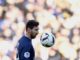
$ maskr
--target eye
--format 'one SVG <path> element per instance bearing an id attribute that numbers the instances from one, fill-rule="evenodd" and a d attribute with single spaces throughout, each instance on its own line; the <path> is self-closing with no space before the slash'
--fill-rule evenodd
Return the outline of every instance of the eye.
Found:
<path id="1" fill-rule="evenodd" d="M 40 29 L 35 29 L 37 31 Z"/>

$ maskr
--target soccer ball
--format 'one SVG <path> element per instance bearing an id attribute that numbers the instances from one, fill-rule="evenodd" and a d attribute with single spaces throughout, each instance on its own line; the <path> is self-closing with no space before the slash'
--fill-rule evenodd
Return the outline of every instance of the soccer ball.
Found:
<path id="1" fill-rule="evenodd" d="M 46 47 L 50 47 L 54 45 L 55 39 L 55 37 L 52 33 L 48 32 L 50 33 L 46 32 L 42 34 L 40 38 L 40 39 L 42 46 Z"/>

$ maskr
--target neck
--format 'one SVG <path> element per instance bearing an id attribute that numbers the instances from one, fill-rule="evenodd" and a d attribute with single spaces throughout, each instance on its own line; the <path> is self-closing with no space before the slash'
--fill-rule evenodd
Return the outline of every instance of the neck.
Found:
<path id="1" fill-rule="evenodd" d="M 25 36 L 29 38 L 30 39 L 31 39 L 30 35 L 27 31 L 25 35 Z"/>

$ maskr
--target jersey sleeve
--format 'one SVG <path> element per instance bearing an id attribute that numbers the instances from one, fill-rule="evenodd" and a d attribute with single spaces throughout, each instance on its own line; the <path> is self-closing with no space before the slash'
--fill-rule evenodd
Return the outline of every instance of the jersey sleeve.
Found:
<path id="1" fill-rule="evenodd" d="M 30 47 L 28 46 L 24 47 L 26 46 L 20 46 L 19 44 L 19 51 L 18 49 L 19 53 L 18 51 L 19 55 L 19 59 L 22 60 L 30 60 L 30 54 L 31 56 L 30 51 Z"/>

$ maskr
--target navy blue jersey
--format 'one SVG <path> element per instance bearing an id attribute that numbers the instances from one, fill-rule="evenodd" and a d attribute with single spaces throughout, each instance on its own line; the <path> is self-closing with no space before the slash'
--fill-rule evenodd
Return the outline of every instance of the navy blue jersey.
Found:
<path id="1" fill-rule="evenodd" d="M 20 44 L 17 46 L 17 50 L 18 50 L 17 56 L 19 59 L 20 60 L 34 60 L 34 55 L 35 57 L 34 50 L 32 44 L 31 39 L 30 39 L 25 36 L 23 36 L 19 41 L 18 43 Z"/>

